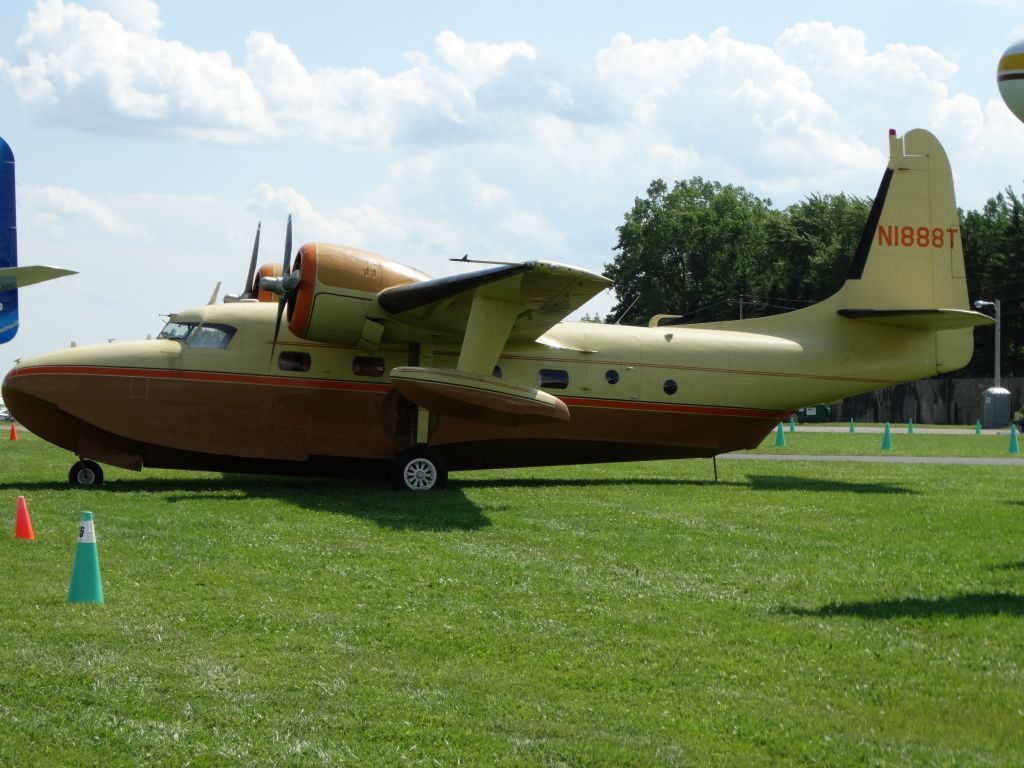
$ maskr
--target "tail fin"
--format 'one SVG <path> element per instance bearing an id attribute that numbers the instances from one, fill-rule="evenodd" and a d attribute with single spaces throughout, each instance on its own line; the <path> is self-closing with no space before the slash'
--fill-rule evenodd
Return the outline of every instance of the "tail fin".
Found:
<path id="1" fill-rule="evenodd" d="M 0 137 L 0 344 L 10 341 L 16 336 L 19 327 L 18 288 L 76 273 L 70 270 L 45 266 L 32 266 L 18 267 L 15 186 L 15 162 L 13 152 L 4 139 Z"/>
<path id="2" fill-rule="evenodd" d="M 840 316 L 860 321 L 939 332 L 936 341 L 939 370 L 954 370 L 968 363 L 973 349 L 972 326 L 991 323 L 990 317 L 969 310 L 961 235 L 949 160 L 939 141 L 929 131 L 914 129 L 901 138 L 889 131 L 890 158 L 846 281 L 837 296 Z"/>
<path id="3" fill-rule="evenodd" d="M 17 266 L 17 243 L 15 194 L 14 156 L 8 144 L 0 137 L 0 268 L 12 268 Z M 10 341 L 16 335 L 18 328 L 18 293 L 16 285 L 9 289 L 7 285 L 0 285 L 0 344 Z"/>

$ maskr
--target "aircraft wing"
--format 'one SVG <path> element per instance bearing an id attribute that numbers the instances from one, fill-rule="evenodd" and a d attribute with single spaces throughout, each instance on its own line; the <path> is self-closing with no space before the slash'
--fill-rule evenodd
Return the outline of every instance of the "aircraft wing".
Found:
<path id="1" fill-rule="evenodd" d="M 444 338 L 456 340 L 461 336 L 463 345 L 458 368 L 488 374 L 507 341 L 526 341 L 535 339 L 612 283 L 607 278 L 585 270 L 555 263 L 532 261 L 519 264 L 503 264 L 463 274 L 434 279 L 386 289 L 377 296 L 377 303 L 386 315 L 384 319 L 399 323 L 405 328 L 418 329 L 424 340 Z"/>
<path id="2" fill-rule="evenodd" d="M 26 266 L 22 267 L 10 267 L 0 268 L 0 291 L 6 291 L 24 287 L 38 283 L 77 273 L 71 270 L 45 266 Z"/>
<path id="3" fill-rule="evenodd" d="M 506 305 L 515 318 L 509 333 L 510 340 L 533 340 L 609 286 L 611 281 L 595 273 L 561 264 L 534 261 L 517 264 L 508 264 L 386 289 L 378 295 L 378 305 L 399 322 L 437 331 L 451 331 L 460 335 L 467 326 L 475 298 Z"/>

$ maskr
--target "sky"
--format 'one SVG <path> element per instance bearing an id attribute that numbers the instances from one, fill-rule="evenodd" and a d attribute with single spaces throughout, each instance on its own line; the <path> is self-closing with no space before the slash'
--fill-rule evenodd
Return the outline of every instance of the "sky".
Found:
<path id="1" fill-rule="evenodd" d="M 392 2 L 303 1 L 3 0 L 0 9 L 0 132 L 16 154 L 19 263 L 63 266 L 81 274 L 20 291 L 22 327 L 14 341 L 0 348 L 0 373 L 21 359 L 68 346 L 144 338 L 159 331 L 167 314 L 208 302 L 218 281 L 224 293 L 242 290 L 257 222 L 262 221 L 261 261 L 282 261 L 286 217 L 293 214 L 296 244 L 316 240 L 358 246 L 438 276 L 465 270 L 448 259 L 551 260 L 600 272 L 615 256 L 616 226 L 653 179 L 678 180 L 695 176 L 744 187 L 781 208 L 815 194 L 874 195 L 886 164 L 888 129 L 929 128 L 950 154 L 960 207 L 973 210 L 1010 185 L 1024 190 L 1024 127 L 1000 100 L 994 71 L 1002 51 L 1024 37 L 1024 0 L 941 0 L 929 2 L 643 2 Z M 580 310 L 604 315 L 616 301 L 609 290 Z"/>

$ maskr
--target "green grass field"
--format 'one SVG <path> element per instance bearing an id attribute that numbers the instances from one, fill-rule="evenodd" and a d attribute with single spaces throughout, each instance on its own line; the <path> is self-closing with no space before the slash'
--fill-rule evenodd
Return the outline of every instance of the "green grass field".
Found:
<path id="1" fill-rule="evenodd" d="M 717 484 L 707 460 L 454 474 L 448 491 L 418 495 L 355 483 L 149 471 L 140 475 L 111 469 L 103 490 L 73 491 L 64 483 L 71 456 L 28 435 L 0 445 L 0 505 L 8 510 L 9 532 L 0 545 L 3 567 L 0 765 L 453 765 L 636 766 L 659 765 L 1024 765 L 1024 468 L 720 460 Z M 65 604 L 80 513 L 95 512 L 106 605 Z M 27 497 L 37 541 L 12 539 L 17 495 Z M 796 433 L 805 446 L 838 436 Z"/>

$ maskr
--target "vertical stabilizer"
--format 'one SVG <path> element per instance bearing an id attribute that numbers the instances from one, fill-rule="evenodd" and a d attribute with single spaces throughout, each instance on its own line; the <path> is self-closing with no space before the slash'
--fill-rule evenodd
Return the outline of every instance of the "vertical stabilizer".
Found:
<path id="1" fill-rule="evenodd" d="M 955 370 L 968 363 L 973 350 L 973 326 L 991 323 L 987 316 L 969 310 L 960 224 L 949 161 L 939 141 L 927 130 L 914 129 L 899 138 L 893 130 L 889 136 L 890 158 L 846 281 L 837 296 L 840 316 L 859 321 L 935 333 L 935 371 Z"/>
<path id="2" fill-rule="evenodd" d="M 959 219 L 949 161 L 939 141 L 928 131 L 915 129 L 898 138 L 892 130 L 889 137 L 890 158 L 844 288 L 848 306 L 867 308 L 935 308 L 968 309 L 967 292 Z"/>
<path id="3" fill-rule="evenodd" d="M 6 141 L 0 138 L 0 268 L 17 267 L 17 241 L 15 195 L 14 155 Z M 18 292 L 15 288 L 0 291 L 0 343 L 8 342 L 16 335 L 18 328 Z"/>

